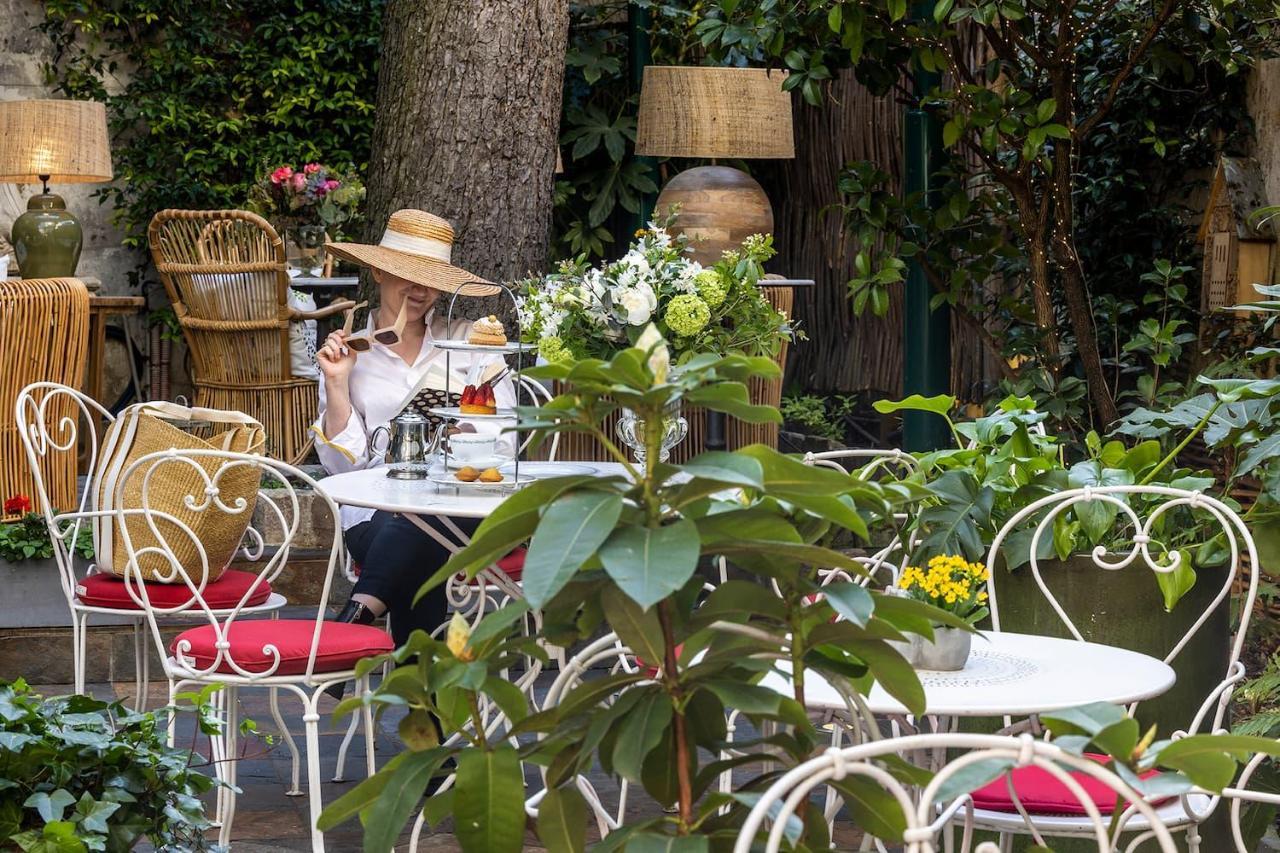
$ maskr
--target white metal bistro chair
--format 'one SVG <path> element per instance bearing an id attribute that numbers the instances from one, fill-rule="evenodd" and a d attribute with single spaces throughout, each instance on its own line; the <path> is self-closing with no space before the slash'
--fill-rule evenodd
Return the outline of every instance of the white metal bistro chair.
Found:
<path id="1" fill-rule="evenodd" d="M 229 758 L 219 775 L 227 785 L 219 789 L 220 845 L 229 845 L 236 804 L 237 698 L 242 689 L 260 688 L 292 692 L 303 702 L 312 851 L 324 851 L 323 834 L 314 827 L 322 809 L 319 739 L 319 695 L 330 685 L 354 679 L 360 691 L 368 691 L 368 676 L 355 679 L 355 668 L 361 659 L 392 651 L 392 639 L 378 627 L 325 621 L 325 606 L 341 556 L 337 506 L 307 474 L 287 464 L 266 457 L 214 450 L 169 450 L 145 455 L 129 464 L 121 476 L 117 495 L 136 485 L 140 495 L 138 506 L 116 510 L 116 527 L 125 545 L 127 586 L 143 608 L 150 632 L 160 653 L 171 699 L 184 689 L 207 684 L 223 684 L 224 721 L 223 754 Z M 282 536 L 276 550 L 262 559 L 255 577 L 259 583 L 274 581 L 287 565 L 291 546 L 302 525 L 312 521 L 314 514 L 300 512 L 299 484 L 314 490 L 314 500 L 323 502 L 334 522 L 329 558 L 314 617 L 302 619 L 252 619 L 241 605 L 226 611 L 213 608 L 176 553 L 191 546 L 199 557 L 201 577 L 207 571 L 207 557 L 196 531 L 152 499 L 161 489 L 187 482 L 181 502 L 188 512 L 251 516 L 256 507 L 268 515 Z M 151 585 L 137 583 L 139 560 L 158 556 L 193 594 L 189 600 L 176 604 L 154 600 Z M 246 467 L 284 484 L 269 491 L 259 490 L 255 501 L 223 500 L 219 484 L 231 471 L 242 475 Z M 166 645 L 160 628 L 179 613 L 198 621 Z M 368 704 L 362 710 L 368 773 L 374 771 L 374 725 Z M 154 544 L 136 545 L 130 521 L 141 518 Z"/>
<path id="2" fill-rule="evenodd" d="M 97 573 L 94 563 L 76 557 L 75 542 L 100 514 L 95 505 L 100 442 L 99 423 L 104 432 L 115 418 L 94 400 L 74 389 L 57 383 L 38 382 L 21 390 L 16 403 L 16 419 L 36 487 L 36 504 L 48 528 L 63 589 L 71 615 L 74 692 L 83 693 L 85 689 L 88 624 L 93 616 L 129 621 L 133 625 L 135 672 L 135 708 L 145 709 L 149 682 L 149 654 L 144 631 L 145 613 L 122 579 L 114 575 Z M 286 605 L 286 599 L 265 584 L 254 586 L 255 574 L 231 569 L 213 583 L 202 583 L 200 589 L 209 605 L 223 612 L 240 605 L 245 591 L 254 588 L 242 611 L 267 613 Z M 52 506 L 42 473 L 61 455 L 76 456 L 83 441 L 88 475 L 82 478 L 75 506 Z M 157 584 L 156 597 L 185 596 L 185 587 Z"/>
<path id="3" fill-rule="evenodd" d="M 862 481 L 873 481 L 885 476 L 896 478 L 918 474 L 921 468 L 911 453 L 899 449 L 847 449 L 817 453 L 806 453 L 802 460 L 805 464 L 827 468 L 854 476 Z M 907 513 L 894 513 L 890 539 L 870 555 L 854 557 L 866 570 L 866 576 L 854 577 L 844 570 L 836 569 L 824 572 L 823 583 L 850 581 L 866 586 L 878 579 L 884 580 L 889 587 L 895 586 L 910 557 L 914 533 L 909 531 L 911 518 Z"/>
<path id="4" fill-rule="evenodd" d="M 590 643 L 567 660 L 560 670 L 542 703 L 543 710 L 557 707 L 568 693 L 584 682 L 587 673 L 594 670 L 604 676 L 623 672 L 630 673 L 640 672 L 641 666 L 629 648 L 625 646 L 616 634 L 608 633 Z M 618 801 L 615 808 L 610 809 L 590 781 L 584 776 L 576 776 L 574 783 L 590 809 L 601 837 L 620 828 L 625 817 L 630 783 L 625 779 L 619 779 Z M 538 807 L 546 793 L 544 769 L 543 774 L 543 789 L 532 795 L 525 803 L 526 813 L 536 820 L 538 816 Z"/>
<path id="5" fill-rule="evenodd" d="M 972 796 L 964 791 L 963 773 L 982 775 L 982 768 L 1004 769 L 1003 778 L 1010 779 L 1014 773 L 1031 769 L 1050 776 L 1075 800 L 1083 814 L 1080 836 L 1094 840 L 1099 851 L 1114 853 L 1117 839 L 1110 834 L 1107 817 L 1094 802 L 1097 788 L 1107 791 L 1113 801 L 1118 796 L 1131 803 L 1131 810 L 1151 822 L 1151 836 L 1162 853 L 1177 851 L 1170 832 L 1157 819 L 1154 807 L 1111 769 L 1027 734 L 1016 736 L 941 733 L 883 739 L 845 748 L 833 748 L 781 775 L 759 798 L 749 813 L 734 845 L 734 853 L 750 853 L 758 848 L 763 834 L 765 853 L 775 853 L 801 829 L 796 810 L 818 788 L 837 791 L 834 785 L 854 776 L 882 788 L 901 808 L 906 824 L 901 850 L 905 853 L 934 853 L 940 849 L 962 853 L 1000 853 L 997 844 L 988 841 L 973 846 Z M 917 752 L 944 754 L 948 750 L 965 750 L 947 761 L 923 788 L 914 787 L 887 768 L 879 759 Z M 960 847 L 954 847 L 956 824 L 961 826 Z M 877 849 L 887 849 L 877 838 Z"/>
<path id="6" fill-rule="evenodd" d="M 1108 554 L 1100 547 L 1090 554 L 1099 571 L 1146 571 L 1166 574 L 1177 570 L 1181 559 L 1179 552 L 1159 553 L 1158 526 L 1167 514 L 1182 510 L 1198 514 L 1211 524 L 1206 540 L 1221 535 L 1229 555 L 1228 566 L 1201 572 L 1199 582 L 1213 585 L 1217 592 L 1182 638 L 1164 655 L 1164 662 L 1172 664 L 1220 606 L 1227 600 L 1238 580 L 1245 556 L 1254 568 L 1233 609 L 1240 620 L 1231 642 L 1222 681 L 1190 712 L 1187 728 L 1159 735 L 1177 738 L 1190 734 L 1221 733 L 1234 688 L 1246 677 L 1240 657 L 1257 593 L 1259 565 L 1254 541 L 1244 521 L 1225 503 L 1204 494 L 1160 486 L 1121 485 L 1068 490 L 1033 502 L 1012 517 L 993 541 L 987 564 L 992 568 L 987 587 L 994 630 L 1001 630 L 999 555 L 1010 533 L 1036 518 L 1030 546 L 1030 564 L 1017 570 L 1031 572 L 1039 589 L 1071 635 L 1083 643 L 1083 635 L 1056 598 L 1043 577 L 1037 555 L 1041 538 L 1052 537 L 1056 518 L 1071 508 L 1100 501 L 1116 510 L 1116 524 L 1132 532 L 1128 553 Z M 1143 811 L 1128 809 L 1117 819 L 1124 830 L 1146 838 L 1161 829 L 1185 833 L 1188 850 L 1194 853 L 1200 849 L 1199 826 L 1215 811 L 1220 799 L 1217 795 L 1194 791 L 1158 807 L 1155 818 Z M 1088 829 L 1079 817 L 1049 811 L 1039 814 L 1003 803 L 997 807 L 975 809 L 975 826 L 1007 834 L 1031 834 L 1039 845 L 1048 837 L 1078 835 Z M 1132 504 L 1134 497 L 1153 501 L 1142 519 Z"/>

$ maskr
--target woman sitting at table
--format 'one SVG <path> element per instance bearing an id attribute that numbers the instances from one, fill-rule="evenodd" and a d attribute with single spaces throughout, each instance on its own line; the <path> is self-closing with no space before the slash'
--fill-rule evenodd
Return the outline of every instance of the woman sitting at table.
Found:
<path id="1" fill-rule="evenodd" d="M 418 210 L 400 210 L 391 216 L 379 246 L 345 243 L 325 245 L 332 254 L 370 268 L 380 296 L 378 309 L 371 313 L 368 333 L 403 325 L 397 343 L 376 342 L 359 355 L 346 344 L 347 336 L 340 330 L 330 334 L 317 354 L 321 375 L 318 422 L 314 425 L 320 462 L 329 474 L 383 466 L 382 456 L 371 448 L 371 436 L 409 406 L 425 416 L 431 406 L 458 406 L 460 394 L 473 370 L 501 360 L 499 353 L 451 352 L 448 400 L 445 395 L 446 353 L 432 343 L 437 339 L 466 339 L 473 323 L 458 318 L 446 329 L 447 302 L 440 295 L 483 296 L 498 293 L 500 288 L 449 263 L 454 231 L 445 220 Z M 346 547 L 361 571 L 350 600 L 336 619 L 366 625 L 389 610 L 394 641 L 401 646 L 414 629 L 436 630 L 448 618 L 445 586 L 439 585 L 413 607 L 412 602 L 421 585 L 447 561 L 451 552 L 410 520 L 397 514 L 353 507 L 341 509 Z M 488 419 L 456 424 L 457 431 L 498 433 L 510 422 Z M 514 384 L 506 377 L 493 386 L 498 408 L 515 406 Z M 499 455 L 514 455 L 514 439 L 507 435 L 496 438 Z M 479 521 L 455 518 L 457 526 L 470 535 Z"/>

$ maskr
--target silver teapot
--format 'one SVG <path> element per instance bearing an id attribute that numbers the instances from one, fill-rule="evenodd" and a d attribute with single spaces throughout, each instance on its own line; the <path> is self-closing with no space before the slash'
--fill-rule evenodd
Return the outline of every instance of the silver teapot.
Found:
<path id="1" fill-rule="evenodd" d="M 438 449 L 443 431 L 443 425 L 433 431 L 430 420 L 414 411 L 407 410 L 391 420 L 389 424 L 375 429 L 370 438 L 371 449 L 376 453 L 383 453 L 388 470 L 387 476 L 394 479 L 414 480 L 427 478 L 431 462 Z M 377 449 L 378 434 L 385 434 L 387 446 L 381 451 Z"/>

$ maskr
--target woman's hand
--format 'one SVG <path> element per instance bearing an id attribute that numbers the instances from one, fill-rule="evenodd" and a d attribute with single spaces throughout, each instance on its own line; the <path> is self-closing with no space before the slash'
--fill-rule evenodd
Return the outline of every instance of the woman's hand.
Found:
<path id="1" fill-rule="evenodd" d="M 342 330 L 336 330 L 328 335 L 323 346 L 317 350 L 317 359 L 318 365 L 325 378 L 326 383 L 339 382 L 346 383 L 356 362 L 357 354 L 346 346 L 344 342 L 345 335 Z"/>

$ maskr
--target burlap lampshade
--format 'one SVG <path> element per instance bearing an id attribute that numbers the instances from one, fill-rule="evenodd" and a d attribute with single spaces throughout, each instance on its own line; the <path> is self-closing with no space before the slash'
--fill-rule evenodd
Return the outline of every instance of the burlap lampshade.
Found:
<path id="1" fill-rule="evenodd" d="M 790 93 L 782 91 L 786 71 L 759 69 L 692 66 L 650 66 L 645 68 L 639 106 L 636 146 L 636 154 L 663 157 L 765 159 L 788 159 L 795 156 Z"/>
<path id="2" fill-rule="evenodd" d="M 781 89 L 787 72 L 742 68 L 646 66 L 639 108 L 636 150 L 641 155 L 693 158 L 776 159 L 795 157 L 790 94 Z M 773 232 L 773 213 L 767 196 L 758 182 L 744 171 L 724 165 L 707 165 L 685 170 L 670 180 L 657 199 L 655 211 L 661 218 L 673 209 L 679 210 L 672 229 L 692 239 L 691 257 L 706 266 L 717 262 L 725 250 L 737 248 L 748 236 Z"/>
<path id="3" fill-rule="evenodd" d="M 101 182 L 112 180 L 113 175 L 104 105 L 98 102 L 63 100 L 0 101 L 0 183 L 36 183 L 44 176 L 53 183 Z"/>
<path id="4" fill-rule="evenodd" d="M 11 234 L 16 259 L 25 279 L 74 276 L 83 242 L 82 228 L 61 197 L 49 191 L 48 182 L 61 183 L 109 182 L 113 176 L 104 104 L 96 102 L 63 100 L 0 101 L 0 182 L 25 184 L 44 182 L 43 192 L 28 199 L 28 210 L 13 222 Z"/>

